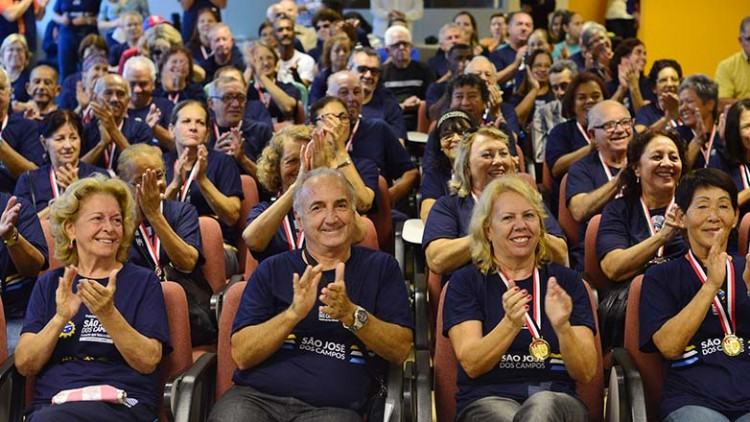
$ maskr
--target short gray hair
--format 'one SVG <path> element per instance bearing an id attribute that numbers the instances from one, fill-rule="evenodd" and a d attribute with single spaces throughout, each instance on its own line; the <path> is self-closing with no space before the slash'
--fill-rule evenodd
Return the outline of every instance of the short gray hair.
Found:
<path id="1" fill-rule="evenodd" d="M 122 75 L 124 79 L 128 80 L 130 73 L 137 69 L 145 69 L 149 74 L 152 80 L 155 81 L 156 80 L 157 72 L 156 66 L 153 61 L 149 58 L 145 56 L 134 56 L 126 61 L 124 66 Z"/>
<path id="2" fill-rule="evenodd" d="M 678 93 L 680 93 L 686 89 L 692 89 L 703 102 L 714 100 L 714 108 L 712 112 L 715 119 L 718 115 L 719 99 L 718 89 L 719 90 L 718 84 L 705 74 L 693 74 L 684 79 L 679 86 Z"/>
<path id="3" fill-rule="evenodd" d="M 209 39 L 213 38 L 213 34 L 220 29 L 226 28 L 233 37 L 233 34 L 230 27 L 226 24 L 222 22 L 217 22 L 216 24 L 212 25 L 209 31 Z"/>
<path id="4" fill-rule="evenodd" d="M 607 32 L 606 28 L 602 25 L 596 22 L 592 21 L 588 21 L 583 24 L 581 32 L 580 39 L 581 45 L 587 48 L 589 47 L 591 43 L 598 35 L 602 34 L 607 38 Z"/>
<path id="5" fill-rule="evenodd" d="M 222 75 L 207 85 L 207 91 L 209 97 L 213 97 L 220 96 L 219 92 L 221 87 L 227 84 L 232 83 L 240 83 L 243 87 L 243 94 L 247 87 L 244 80 L 238 79 L 234 77 Z"/>
<path id="6" fill-rule="evenodd" d="M 569 70 L 571 73 L 571 79 L 578 75 L 578 68 L 577 64 L 573 61 L 568 59 L 560 59 L 551 66 L 549 70 L 549 74 L 557 73 L 561 73 L 565 70 Z"/>
<path id="7" fill-rule="evenodd" d="M 396 34 L 400 34 L 405 35 L 410 43 L 412 42 L 412 35 L 410 31 L 405 27 L 401 25 L 393 25 L 386 30 L 384 34 L 384 39 L 386 47 L 388 47 L 393 43 L 393 39 Z"/>
<path id="8" fill-rule="evenodd" d="M 130 96 L 130 92 L 129 85 L 123 78 L 123 77 L 117 74 L 108 73 L 96 79 L 94 86 L 94 91 L 95 95 L 100 95 L 105 88 L 106 84 L 112 82 L 119 83 L 123 85 L 128 96 Z"/>
<path id="9" fill-rule="evenodd" d="M 451 22 L 445 24 L 440 28 L 438 36 L 440 42 L 441 41 L 442 41 L 444 37 L 446 32 L 451 29 L 457 29 L 461 31 L 462 33 L 465 32 L 464 29 L 455 23 Z"/>
<path id="10" fill-rule="evenodd" d="M 293 208 L 296 214 L 300 216 L 303 216 L 302 202 L 306 195 L 307 191 L 306 186 L 311 180 L 321 178 L 333 178 L 344 188 L 346 196 L 350 203 L 352 210 L 356 212 L 355 196 L 355 192 L 354 188 L 351 184 L 341 172 L 337 170 L 329 168 L 318 168 L 304 174 L 300 183 L 299 187 L 295 190 L 293 200 Z"/>

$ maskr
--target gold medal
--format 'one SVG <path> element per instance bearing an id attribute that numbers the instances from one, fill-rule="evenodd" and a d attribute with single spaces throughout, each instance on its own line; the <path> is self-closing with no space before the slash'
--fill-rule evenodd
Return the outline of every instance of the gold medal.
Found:
<path id="1" fill-rule="evenodd" d="M 545 361 L 550 355 L 550 346 L 548 342 L 539 336 L 538 338 L 533 339 L 529 346 L 529 352 L 532 357 L 537 361 Z"/>
<path id="2" fill-rule="evenodd" d="M 726 334 L 722 341 L 722 349 L 724 353 L 728 356 L 733 357 L 738 355 L 743 352 L 744 348 L 742 340 L 733 334 Z"/>

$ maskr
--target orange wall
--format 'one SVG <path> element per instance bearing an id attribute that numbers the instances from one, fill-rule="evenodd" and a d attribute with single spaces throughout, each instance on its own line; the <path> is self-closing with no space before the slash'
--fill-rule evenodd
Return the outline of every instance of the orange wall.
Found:
<path id="1" fill-rule="evenodd" d="M 584 21 L 588 21 L 591 20 L 603 23 L 606 9 L 606 0 L 568 0 L 568 9 L 577 12 L 583 17 Z M 653 1 L 662 1 L 660 0 L 650 0 Z"/>
<path id="2" fill-rule="evenodd" d="M 750 15 L 750 2 L 746 0 L 641 0 L 641 26 L 638 37 L 647 45 L 649 62 L 648 67 L 654 60 L 662 58 L 674 58 L 682 65 L 684 74 L 705 73 L 713 78 L 718 61 L 740 50 L 740 46 L 737 38 L 739 34 L 739 24 L 743 16 Z"/>

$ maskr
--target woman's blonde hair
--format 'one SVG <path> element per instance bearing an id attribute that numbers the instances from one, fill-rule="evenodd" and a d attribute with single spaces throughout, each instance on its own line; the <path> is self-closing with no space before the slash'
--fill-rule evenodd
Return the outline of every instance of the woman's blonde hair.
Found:
<path id="1" fill-rule="evenodd" d="M 49 218 L 51 231 L 54 238 L 55 257 L 66 265 L 77 265 L 79 257 L 74 242 L 67 234 L 65 228 L 67 224 L 75 222 L 79 215 L 82 202 L 95 194 L 107 194 L 113 196 L 117 201 L 121 209 L 123 222 L 123 233 L 121 242 L 118 247 L 116 259 L 120 262 L 126 262 L 134 234 L 136 209 L 134 200 L 126 183 L 118 179 L 111 179 L 99 173 L 89 177 L 80 179 L 69 186 L 62 195 L 55 200 L 50 206 Z"/>
<path id="2" fill-rule="evenodd" d="M 26 37 L 21 34 L 15 33 L 7 36 L 0 45 L 0 55 L 1 57 L 5 50 L 13 44 L 20 44 L 24 51 L 25 52 L 27 64 L 30 60 L 31 54 Z"/>
<path id="3" fill-rule="evenodd" d="M 353 49 L 354 45 L 351 39 L 347 35 L 343 33 L 339 33 L 331 37 L 327 40 L 324 43 L 320 60 L 321 60 L 323 70 L 324 69 L 332 69 L 332 63 L 330 57 L 331 50 L 333 50 L 334 46 L 338 44 L 347 44 L 349 49 L 350 55 Z M 347 60 L 348 63 L 348 57 Z"/>
<path id="4" fill-rule="evenodd" d="M 546 230 L 544 224 L 546 216 L 540 194 L 521 178 L 517 176 L 505 176 L 491 182 L 484 190 L 478 202 L 474 208 L 470 224 L 469 231 L 471 238 L 471 254 L 473 263 L 485 274 L 494 266 L 494 253 L 492 243 L 488 236 L 488 229 L 492 219 L 494 204 L 500 195 L 507 192 L 513 192 L 519 194 L 531 204 L 539 220 L 540 228 L 539 240 L 535 252 L 535 261 L 537 265 L 547 260 L 547 247 L 545 239 Z"/>
<path id="5" fill-rule="evenodd" d="M 281 179 L 280 164 L 284 149 L 284 144 L 289 141 L 295 141 L 307 143 L 312 139 L 312 128 L 304 125 L 295 125 L 286 127 L 274 134 L 268 144 L 263 150 L 257 162 L 257 176 L 260 183 L 268 192 L 275 193 L 281 189 Z"/>
<path id="6" fill-rule="evenodd" d="M 510 149 L 510 144 L 508 135 L 499 129 L 492 127 L 481 127 L 476 131 L 467 135 L 460 141 L 457 154 L 453 164 L 453 175 L 449 185 L 450 191 L 457 194 L 459 197 L 464 198 L 471 194 L 472 188 L 471 172 L 469 164 L 472 146 L 478 135 L 485 136 L 493 139 L 503 141 Z"/>

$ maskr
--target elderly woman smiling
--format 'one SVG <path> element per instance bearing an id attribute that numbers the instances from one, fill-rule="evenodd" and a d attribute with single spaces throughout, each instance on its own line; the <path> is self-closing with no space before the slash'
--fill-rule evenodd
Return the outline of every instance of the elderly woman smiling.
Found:
<path id="1" fill-rule="evenodd" d="M 156 369 L 164 354 L 170 352 L 169 331 L 163 295 L 157 278 L 153 271 L 125 262 L 134 232 L 135 205 L 127 185 L 122 181 L 96 176 L 76 181 L 51 205 L 50 218 L 57 258 L 67 266 L 46 274 L 34 285 L 15 359 L 18 371 L 25 376 L 36 375 L 33 409 L 29 419 L 34 421 L 119 420 L 153 421 L 157 417 L 158 373 Z M 59 392 L 91 386 L 101 387 L 102 391 L 123 390 L 127 396 L 119 405 L 98 401 L 68 401 L 54 406 L 49 405 Z"/>
<path id="2" fill-rule="evenodd" d="M 518 177 L 508 176 L 491 182 L 484 190 L 474 210 L 470 230 L 471 264 L 455 272 L 449 282 L 445 296 L 443 334 L 449 337 L 459 363 L 458 370 L 457 421 L 524 421 L 529 420 L 560 421 L 586 421 L 586 407 L 575 395 L 575 382 L 589 382 L 595 374 L 598 361 L 594 340 L 595 325 L 585 285 L 576 272 L 558 265 L 546 263 L 546 246 L 543 208 L 540 194 Z"/>

